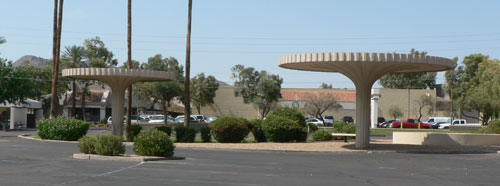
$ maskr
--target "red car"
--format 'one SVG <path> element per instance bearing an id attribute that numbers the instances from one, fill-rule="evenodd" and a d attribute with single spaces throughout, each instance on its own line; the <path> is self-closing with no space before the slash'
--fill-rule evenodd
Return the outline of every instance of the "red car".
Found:
<path id="1" fill-rule="evenodd" d="M 408 118 L 406 122 L 403 122 L 403 128 L 418 128 L 419 122 L 417 119 L 412 118 Z M 428 123 L 426 123 L 420 122 L 420 128 L 431 129 L 432 127 L 432 125 Z M 395 128 L 401 128 L 401 122 L 397 121 L 395 121 L 392 123 L 392 127 Z"/>

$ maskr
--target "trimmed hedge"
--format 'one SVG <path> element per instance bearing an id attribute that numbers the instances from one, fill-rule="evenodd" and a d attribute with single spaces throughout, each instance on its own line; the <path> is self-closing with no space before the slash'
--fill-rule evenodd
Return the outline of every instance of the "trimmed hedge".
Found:
<path id="1" fill-rule="evenodd" d="M 134 138 L 141 132 L 142 128 L 142 126 L 138 125 L 131 125 L 127 127 L 126 126 L 127 141 L 134 141 Z"/>
<path id="2" fill-rule="evenodd" d="M 251 130 L 252 133 L 256 142 L 267 142 L 267 139 L 264 133 L 262 126 L 263 120 L 261 119 L 255 119 L 250 121 L 252 124 L 253 128 Z"/>
<path id="3" fill-rule="evenodd" d="M 337 121 L 333 123 L 333 128 L 332 132 L 335 133 L 352 133 L 352 134 L 356 133 L 356 125 L 353 123 L 346 123 L 339 121 Z M 335 141 L 336 140 L 340 140 L 344 138 L 340 136 L 339 136 L 334 136 Z M 353 139 L 356 137 L 348 137 L 348 139 Z"/>
<path id="4" fill-rule="evenodd" d="M 154 128 L 158 130 L 166 133 L 170 136 L 171 136 L 172 130 L 172 128 L 167 126 L 158 126 Z"/>
<path id="5" fill-rule="evenodd" d="M 201 137 L 203 142 L 211 142 L 212 137 L 211 134 L 211 128 L 209 127 L 202 127 L 200 130 Z"/>
<path id="6" fill-rule="evenodd" d="M 125 153 L 125 146 L 123 143 L 124 140 L 122 136 L 96 136 L 96 142 L 94 146 L 95 148 L 95 152 L 100 155 L 111 156 L 117 156 L 121 154 Z"/>
<path id="7" fill-rule="evenodd" d="M 150 129 L 142 131 L 135 139 L 133 151 L 134 149 L 135 154 L 142 156 L 152 156 L 171 157 L 174 155 L 174 151 L 175 147 L 168 134 L 162 131 L 154 129 Z"/>
<path id="8" fill-rule="evenodd" d="M 487 127 L 485 128 L 483 132 L 489 134 L 500 134 L 500 120 L 494 120 L 489 122 Z"/>
<path id="9" fill-rule="evenodd" d="M 197 131 L 197 130 L 193 128 L 184 126 L 177 126 L 176 128 L 175 126 L 176 136 L 176 142 L 183 142 L 194 143 Z"/>
<path id="10" fill-rule="evenodd" d="M 329 141 L 333 139 L 333 136 L 331 135 L 331 131 L 327 130 L 318 130 L 314 132 L 313 131 L 312 136 L 314 141 Z"/>
<path id="11" fill-rule="evenodd" d="M 269 141 L 276 142 L 292 142 L 294 141 L 299 142 L 303 142 L 307 140 L 307 129 L 305 119 L 302 113 L 298 109 L 287 107 L 278 107 L 270 113 L 267 117 L 263 122 L 263 130 L 265 135 Z"/>
<path id="12" fill-rule="evenodd" d="M 84 121 L 72 118 L 62 117 L 51 119 L 42 120 L 38 124 L 38 135 L 43 139 L 57 140 L 72 141 L 76 141 L 80 138 L 86 135 L 89 128 L 89 124 Z"/>
<path id="13" fill-rule="evenodd" d="M 87 154 L 96 154 L 95 147 L 96 142 L 97 144 L 97 137 L 95 136 L 84 136 L 78 140 L 78 146 L 79 152 Z"/>
<path id="14" fill-rule="evenodd" d="M 319 128 L 316 124 L 311 123 L 307 124 L 307 125 L 309 129 L 309 134 L 311 134 L 317 131 Z"/>
<path id="15" fill-rule="evenodd" d="M 249 132 L 248 125 L 246 124 L 240 119 L 235 118 L 231 117 L 223 117 L 216 120 L 211 123 L 211 131 L 212 135 L 218 142 L 223 143 L 239 143 L 247 136 Z"/>

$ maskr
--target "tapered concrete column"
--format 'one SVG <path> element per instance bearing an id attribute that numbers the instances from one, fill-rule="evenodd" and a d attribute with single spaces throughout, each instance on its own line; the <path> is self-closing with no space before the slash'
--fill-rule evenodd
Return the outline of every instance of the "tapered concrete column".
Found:
<path id="1" fill-rule="evenodd" d="M 124 129 L 123 119 L 124 113 L 124 101 L 125 89 L 136 82 L 157 81 L 162 81 L 175 80 L 175 75 L 169 72 L 131 69 L 109 68 L 76 68 L 72 69 L 63 69 L 63 77 L 69 77 L 102 81 L 110 86 L 112 90 L 112 134 L 122 136 Z"/>
<path id="2" fill-rule="evenodd" d="M 445 58 L 421 55 L 381 53 L 362 53 L 340 52 L 334 52 L 332 53 L 311 53 L 290 55 L 280 57 L 279 62 L 280 67 L 289 69 L 302 70 L 325 72 L 338 72 L 343 74 L 352 80 L 356 87 L 356 116 L 355 121 L 356 125 L 356 148 L 364 149 L 369 147 L 370 135 L 370 108 L 371 88 L 374 82 L 385 74 L 395 72 L 399 73 L 416 72 L 429 72 L 446 70 L 452 68 L 454 64 L 452 60 Z"/>

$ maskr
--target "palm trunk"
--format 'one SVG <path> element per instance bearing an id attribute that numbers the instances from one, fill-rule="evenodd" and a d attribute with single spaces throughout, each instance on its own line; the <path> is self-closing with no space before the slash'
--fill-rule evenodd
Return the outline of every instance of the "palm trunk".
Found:
<path id="1" fill-rule="evenodd" d="M 128 31 L 127 38 L 128 58 L 128 69 L 131 69 L 131 7 L 132 5 L 131 0 L 128 0 Z M 127 103 L 127 119 L 126 124 L 127 122 L 127 128 L 130 127 L 131 123 L 132 97 L 132 86 L 131 84 L 128 88 Z"/>
<path id="2" fill-rule="evenodd" d="M 168 110 L 169 104 L 165 102 L 163 102 L 162 105 L 163 105 L 163 109 L 161 110 L 163 110 L 164 120 L 164 124 L 167 125 L 168 121 Z"/>
<path id="3" fill-rule="evenodd" d="M 77 81 L 73 80 L 72 87 L 72 104 L 71 117 L 76 117 L 76 82 Z"/>
<path id="4" fill-rule="evenodd" d="M 188 8 L 188 25 L 187 32 L 186 53 L 186 64 L 185 79 L 185 94 L 184 107 L 185 105 L 184 112 L 184 126 L 189 126 L 190 110 L 190 55 L 191 49 L 190 51 L 191 29 L 192 9 L 192 0 L 187 0 L 189 1 Z"/>
<path id="5" fill-rule="evenodd" d="M 51 93 L 52 93 L 51 97 L 50 118 L 54 118 L 57 114 L 56 110 L 57 98 L 57 90 L 56 88 L 57 82 L 55 78 L 56 76 L 57 78 L 56 60 L 57 51 L 56 53 L 57 40 L 57 22 L 58 0 L 54 0 L 54 7 L 53 28 L 53 48 L 52 55 L 53 53 L 52 62 L 52 80 Z"/>
<path id="6" fill-rule="evenodd" d="M 85 89 L 82 93 L 81 107 L 82 111 L 82 117 L 83 121 L 86 121 L 86 117 L 85 106 L 85 102 L 86 96 Z"/>

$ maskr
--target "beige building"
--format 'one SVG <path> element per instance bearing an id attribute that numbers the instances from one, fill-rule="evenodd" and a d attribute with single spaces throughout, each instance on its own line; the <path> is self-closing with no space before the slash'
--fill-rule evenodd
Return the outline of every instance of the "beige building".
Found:
<path id="1" fill-rule="evenodd" d="M 386 120 L 393 119 L 389 114 L 389 108 L 392 106 L 398 106 L 403 113 L 402 117 L 397 119 L 418 118 L 418 105 L 417 101 L 423 96 L 429 96 L 437 106 L 432 109 L 434 113 L 428 114 L 428 106 L 423 109 L 423 113 L 422 120 L 430 116 L 450 116 L 450 111 L 449 106 L 450 102 L 449 100 L 436 96 L 436 90 L 410 89 L 379 89 L 380 97 L 378 103 L 378 117 L 384 117 Z M 356 112 L 355 108 L 356 100 L 356 95 L 355 90 L 339 89 L 291 89 L 285 88 L 281 90 L 282 98 L 278 104 L 282 106 L 288 106 L 302 108 L 308 100 L 319 95 L 334 97 L 343 108 L 336 110 L 329 110 L 324 113 L 323 116 L 329 115 L 334 116 L 335 120 L 339 120 L 345 116 L 351 116 L 355 119 Z M 208 106 L 202 107 L 201 113 L 208 117 L 215 116 L 227 116 L 244 117 L 250 119 L 259 118 L 257 110 L 255 106 L 251 104 L 244 104 L 242 98 L 234 96 L 234 87 L 229 85 L 221 85 L 219 89 L 216 93 L 215 104 Z M 193 113 L 197 112 L 193 109 Z"/>

